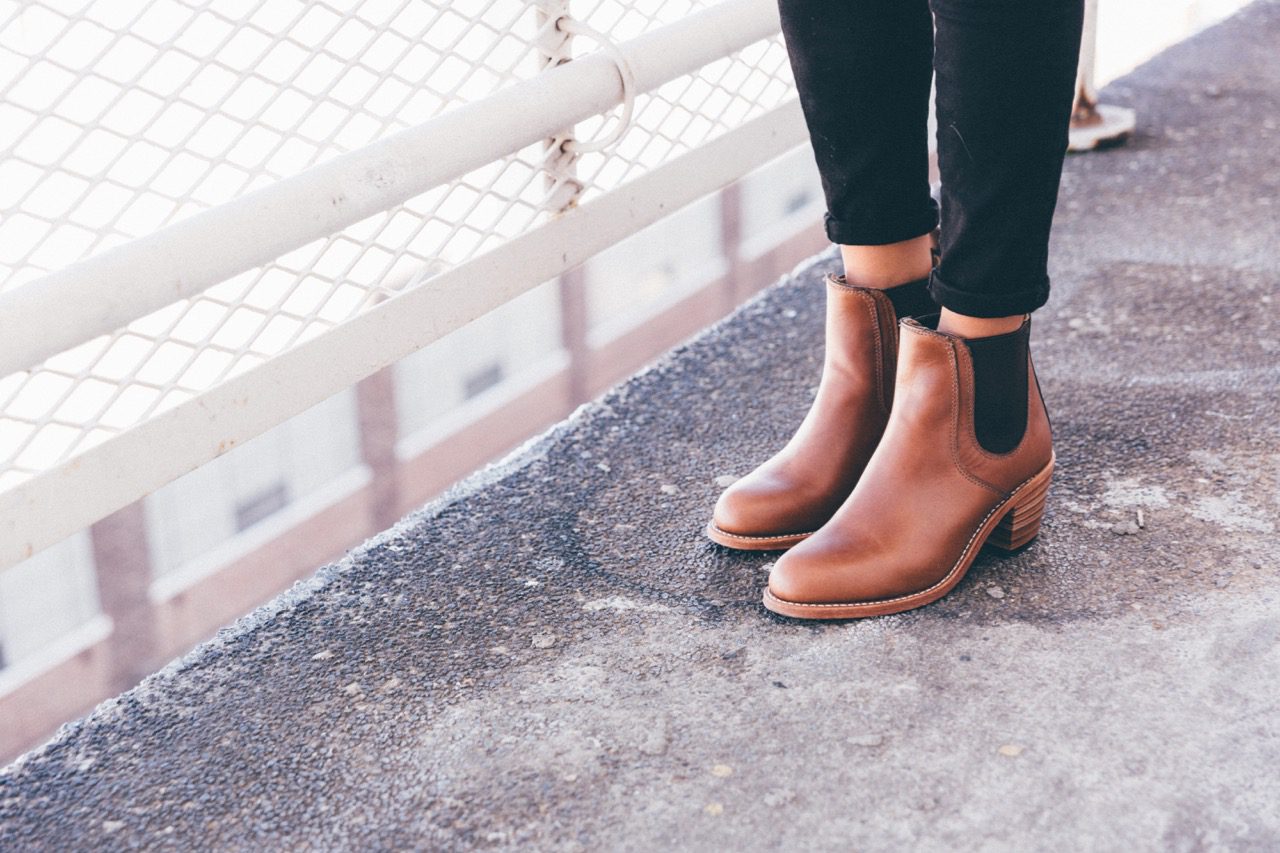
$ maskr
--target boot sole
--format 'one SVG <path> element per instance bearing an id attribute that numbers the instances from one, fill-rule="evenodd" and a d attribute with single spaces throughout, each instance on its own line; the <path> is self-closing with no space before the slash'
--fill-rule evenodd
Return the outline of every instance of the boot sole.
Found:
<path id="1" fill-rule="evenodd" d="M 763 594 L 763 604 L 770 611 L 789 617 L 803 619 L 848 619 L 886 615 L 910 610 L 932 603 L 947 594 L 960 582 L 984 545 L 1006 552 L 1021 550 L 1038 535 L 1054 464 L 1053 457 L 1042 470 L 1015 489 L 1008 499 L 994 507 L 977 527 L 959 558 L 944 578 L 925 590 L 891 599 L 863 602 L 805 604 L 778 599 L 766 588 Z"/>
<path id="2" fill-rule="evenodd" d="M 736 550 L 755 551 L 787 550 L 812 535 L 812 532 L 764 536 L 757 536 L 734 534 L 722 529 L 710 521 L 705 531 L 707 537 L 718 544 Z"/>

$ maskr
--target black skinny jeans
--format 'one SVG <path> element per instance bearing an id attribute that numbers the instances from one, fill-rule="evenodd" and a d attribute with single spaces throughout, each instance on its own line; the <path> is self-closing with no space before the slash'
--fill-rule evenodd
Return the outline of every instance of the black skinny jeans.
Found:
<path id="1" fill-rule="evenodd" d="M 959 313 L 983 318 L 1032 312 L 1048 299 L 1047 243 L 1065 154 L 1081 36 L 1084 0 L 778 0 L 783 32 L 827 202 L 826 231 L 832 242 L 851 245 L 889 244 L 926 234 L 938 224 L 939 213 L 928 186 L 927 123 L 931 74 L 936 71 L 939 167 L 942 181 L 941 262 L 930 278 L 930 292 L 937 303 Z"/>

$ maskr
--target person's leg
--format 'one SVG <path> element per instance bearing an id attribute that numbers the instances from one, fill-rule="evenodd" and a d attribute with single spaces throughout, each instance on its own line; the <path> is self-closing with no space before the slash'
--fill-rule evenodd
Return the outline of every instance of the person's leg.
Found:
<path id="1" fill-rule="evenodd" d="M 926 0 L 778 0 L 783 29 L 828 207 L 824 227 L 844 253 L 845 276 L 827 276 L 825 342 L 822 376 L 814 402 L 788 444 L 722 493 L 706 531 L 711 540 L 732 548 L 773 550 L 793 546 L 821 528 L 852 491 L 883 433 L 892 400 L 898 318 L 937 310 L 926 290 L 932 261 L 930 234 L 938 218 L 928 185 L 927 114 L 932 65 L 932 24 Z"/>
<path id="2" fill-rule="evenodd" d="M 1048 240 L 1066 148 L 1083 17 L 1083 0 L 931 0 L 936 22 L 936 59 L 939 168 L 942 176 L 941 262 L 931 277 L 930 293 L 944 309 L 940 328 L 969 338 L 1016 330 L 1023 316 L 1044 305 L 1050 291 L 1047 270 Z"/>
<path id="3" fill-rule="evenodd" d="M 941 263 L 931 276 L 931 292 L 944 309 L 936 320 L 902 321 L 893 409 L 881 440 L 851 495 L 825 526 L 775 562 L 763 600 L 768 609 L 798 618 L 846 618 L 898 612 L 932 602 L 956 587 L 984 544 L 1007 550 L 1019 549 L 1037 535 L 1054 463 L 1050 427 L 1029 355 L 1030 316 L 1048 297 L 1047 242 L 1064 154 L 1082 22 L 1083 0 L 932 0 L 937 17 L 936 52 L 942 204 Z"/>
<path id="4" fill-rule="evenodd" d="M 928 185 L 927 120 L 933 56 L 933 25 L 926 0 L 778 0 L 782 29 L 827 203 L 826 235 L 841 248 L 848 284 L 882 288 L 928 276 L 931 266 L 931 233 L 939 218 Z"/>
<path id="5" fill-rule="evenodd" d="M 1026 316 L 1046 303 L 1050 285 L 1047 270 L 1048 243 L 1066 150 L 1084 13 L 1084 0 L 931 0 L 936 18 L 939 164 L 942 175 L 942 261 L 931 277 L 930 292 L 943 307 L 937 329 L 965 340 L 971 355 L 975 387 L 974 418 L 979 441 L 1005 451 L 1014 445 L 1025 427 L 1029 329 L 1018 335 Z"/>

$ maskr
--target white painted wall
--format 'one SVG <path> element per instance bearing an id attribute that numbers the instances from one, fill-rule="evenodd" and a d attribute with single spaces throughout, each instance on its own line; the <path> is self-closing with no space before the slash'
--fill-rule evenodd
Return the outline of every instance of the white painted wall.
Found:
<path id="1" fill-rule="evenodd" d="M 651 315 L 697 289 L 723 272 L 725 266 L 721 253 L 719 201 L 716 195 L 694 203 L 622 241 L 584 263 L 589 331 L 593 343 L 601 344 L 638 325 Z"/>
<path id="2" fill-rule="evenodd" d="M 100 612 L 90 542 L 88 532 L 81 532 L 0 573 L 0 671 L 38 655 L 45 649 L 89 622 Z"/>
<path id="3" fill-rule="evenodd" d="M 261 500 L 260 508 L 270 505 L 265 496 L 277 487 L 283 489 L 286 507 L 321 490 L 361 465 L 354 390 L 348 389 L 153 493 L 145 500 L 154 575 L 160 577 L 177 570 L 246 531 L 239 524 L 252 501 Z M 269 523 L 269 515 L 260 522 Z"/>
<path id="4" fill-rule="evenodd" d="M 472 397 L 482 375 L 498 375 L 502 382 L 518 381 L 520 376 L 561 352 L 559 297 L 555 282 L 548 282 L 398 362 L 394 368 L 400 435 L 407 438 L 428 428 Z"/>
<path id="5" fill-rule="evenodd" d="M 1098 37 L 1095 79 L 1099 87 L 1133 69 L 1169 46 L 1223 19 L 1248 4 L 1249 0 L 1098 0 Z"/>

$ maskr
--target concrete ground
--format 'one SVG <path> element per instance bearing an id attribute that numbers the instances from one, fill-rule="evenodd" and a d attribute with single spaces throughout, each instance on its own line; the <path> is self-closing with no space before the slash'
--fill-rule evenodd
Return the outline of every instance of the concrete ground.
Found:
<path id="1" fill-rule="evenodd" d="M 1280 245 L 1280 1 L 1261 0 L 1231 20 L 1169 51 L 1106 91 L 1106 101 L 1136 107 L 1141 131 L 1128 146 L 1069 159 L 1053 246 L 1054 299 L 1037 317 L 1037 357 L 1056 430 L 1059 467 L 1041 540 L 1015 558 L 982 557 L 954 594 L 921 611 L 863 622 L 809 624 L 772 617 L 758 602 L 772 554 L 735 554 L 700 535 L 723 478 L 744 473 L 787 437 L 803 413 L 818 375 L 824 257 L 495 469 L 484 473 L 77 724 L 0 775 L 0 850 L 160 847 L 279 848 L 1134 850 L 1280 849 L 1280 816 L 1280 280 L 1272 255 Z"/>

